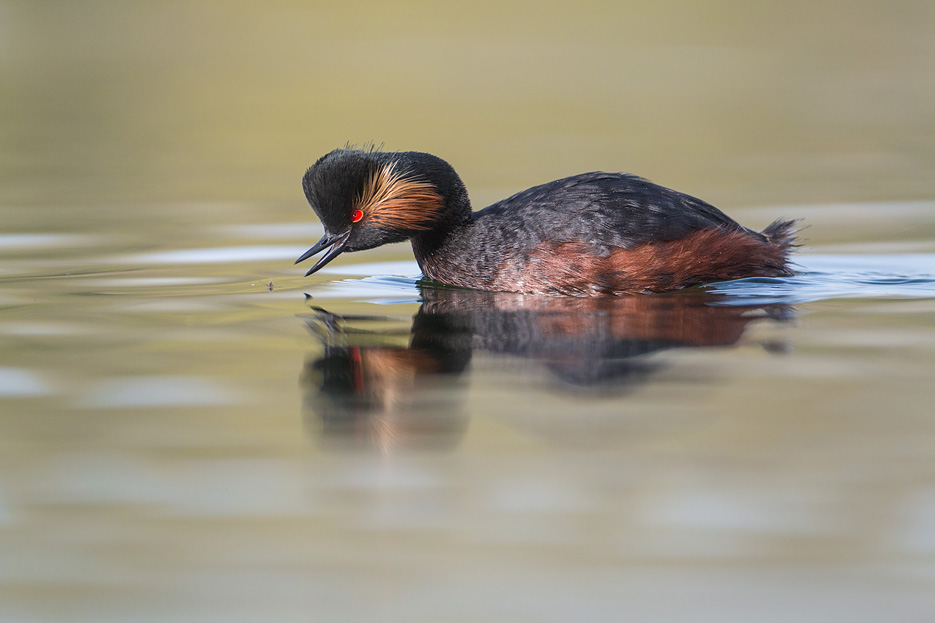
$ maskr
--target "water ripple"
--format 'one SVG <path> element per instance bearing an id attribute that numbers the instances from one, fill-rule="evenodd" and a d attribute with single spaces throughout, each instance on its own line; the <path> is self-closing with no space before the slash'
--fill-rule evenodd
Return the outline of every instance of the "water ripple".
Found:
<path id="1" fill-rule="evenodd" d="M 935 254 L 861 255 L 803 255 L 796 258 L 800 271 L 796 276 L 787 278 L 753 278 L 715 284 L 707 287 L 708 291 L 724 294 L 729 297 L 723 304 L 774 303 L 797 303 L 831 299 L 858 298 L 905 298 L 922 299 L 935 298 Z"/>
<path id="2" fill-rule="evenodd" d="M 796 256 L 798 274 L 787 278 L 758 277 L 713 284 L 704 288 L 710 292 L 725 295 L 717 305 L 736 305 L 810 302 L 829 299 L 858 298 L 907 298 L 920 299 L 935 298 L 935 254 L 852 255 L 844 254 L 814 254 Z M 355 298 L 375 303 L 414 303 L 420 300 L 416 285 L 419 278 L 419 267 L 412 261 L 361 264 L 334 268 L 331 272 L 343 275 L 360 275 L 364 278 L 338 280 L 323 285 L 311 293 L 317 298 Z"/>

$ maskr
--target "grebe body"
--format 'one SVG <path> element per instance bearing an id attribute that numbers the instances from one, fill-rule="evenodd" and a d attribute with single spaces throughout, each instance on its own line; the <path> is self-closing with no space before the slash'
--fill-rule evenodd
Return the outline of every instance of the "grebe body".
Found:
<path id="1" fill-rule="evenodd" d="M 530 188 L 474 213 L 464 185 L 452 167 L 442 159 L 422 152 L 383 152 L 339 148 L 318 160 L 304 175 L 303 186 L 307 199 L 325 227 L 325 236 L 295 263 L 327 250 L 307 274 L 315 272 L 343 252 L 358 251 L 410 239 L 415 257 L 425 277 L 448 285 L 493 291 L 584 296 L 617 295 L 666 291 L 731 279 L 792 275 L 787 259 L 795 243 L 795 221 L 777 220 L 760 233 L 744 227 L 708 203 L 629 174 L 594 172 L 572 176 Z"/>

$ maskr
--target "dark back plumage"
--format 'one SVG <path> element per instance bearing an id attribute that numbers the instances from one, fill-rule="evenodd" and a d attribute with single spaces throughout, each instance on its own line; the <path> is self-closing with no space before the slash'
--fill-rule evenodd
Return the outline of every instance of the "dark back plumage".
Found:
<path id="1" fill-rule="evenodd" d="M 677 240 L 699 230 L 715 227 L 730 230 L 747 230 L 712 205 L 688 195 L 663 187 L 631 174 L 591 172 L 565 178 L 530 188 L 490 206 L 474 215 L 478 225 L 489 230 L 515 230 L 510 242 L 527 252 L 542 242 L 583 242 L 593 247 L 596 253 L 606 253 L 615 248 L 631 249 L 642 244 Z M 517 224 L 515 228 L 509 227 L 508 220 Z"/>

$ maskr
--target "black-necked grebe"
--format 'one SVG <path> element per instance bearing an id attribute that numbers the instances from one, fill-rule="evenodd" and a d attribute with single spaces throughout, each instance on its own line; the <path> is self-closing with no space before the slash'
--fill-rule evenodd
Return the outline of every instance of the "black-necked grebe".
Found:
<path id="1" fill-rule="evenodd" d="M 464 184 L 448 162 L 427 153 L 337 149 L 320 158 L 306 173 L 302 181 L 306 197 L 325 227 L 325 236 L 295 263 L 328 249 L 307 274 L 312 274 L 342 253 L 369 249 L 379 245 L 411 239 L 414 255 L 425 277 L 449 285 L 491 291 L 588 296 L 657 292 L 747 277 L 791 276 L 787 258 L 795 242 L 795 221 L 777 220 L 760 232 L 747 229 L 710 204 L 629 174 L 592 172 L 561 179 L 526 190 L 473 213 Z"/>

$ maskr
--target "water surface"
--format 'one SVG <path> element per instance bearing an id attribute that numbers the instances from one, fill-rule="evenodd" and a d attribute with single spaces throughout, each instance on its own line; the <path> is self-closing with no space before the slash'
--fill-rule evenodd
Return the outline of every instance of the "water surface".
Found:
<path id="1" fill-rule="evenodd" d="M 71 619 L 158 620 L 186 613 L 247 620 L 273 612 L 288 620 L 314 613 L 363 620 L 380 611 L 392 619 L 455 612 L 464 620 L 524 613 L 543 621 L 588 614 L 607 618 L 623 604 L 657 619 L 685 615 L 688 604 L 711 603 L 728 616 L 742 617 L 763 602 L 793 599 L 809 612 L 900 612 L 910 619 L 931 611 L 935 488 L 931 374 L 935 360 L 935 253 L 924 244 L 899 252 L 812 247 L 796 256 L 802 270 L 792 278 L 742 280 L 674 294 L 602 299 L 521 296 L 442 288 L 423 283 L 405 245 L 344 257 L 308 280 L 290 263 L 318 233 L 314 225 L 209 225 L 199 234 L 209 246 L 139 247 L 119 235 L 28 233 L 31 215 L 7 208 L 23 229 L 3 246 L 0 376 L 3 434 L 0 464 L 0 540 L 5 551 L 3 598 L 11 620 Z M 905 212 L 922 221 L 933 217 L 929 204 Z M 802 206 L 801 211 L 821 222 L 821 209 Z"/>

